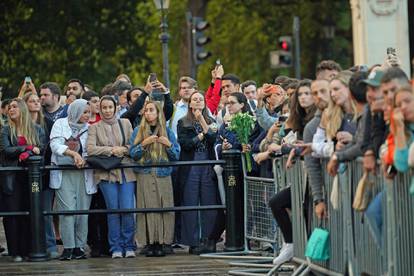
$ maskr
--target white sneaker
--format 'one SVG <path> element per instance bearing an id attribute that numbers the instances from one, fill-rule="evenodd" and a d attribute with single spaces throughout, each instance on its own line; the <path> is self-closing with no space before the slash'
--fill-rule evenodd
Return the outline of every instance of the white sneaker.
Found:
<path id="1" fill-rule="evenodd" d="M 275 265 L 280 265 L 291 260 L 292 259 L 294 255 L 293 248 L 293 243 L 284 243 L 281 250 L 279 255 L 278 256 L 274 258 L 273 263 Z"/>
<path id="2" fill-rule="evenodd" d="M 135 258 L 136 256 L 135 252 L 131 250 L 127 250 L 129 251 L 126 251 L 125 256 L 125 258 Z"/>
<path id="3" fill-rule="evenodd" d="M 123 257 L 122 252 L 113 252 L 112 255 L 112 259 L 121 258 Z"/>

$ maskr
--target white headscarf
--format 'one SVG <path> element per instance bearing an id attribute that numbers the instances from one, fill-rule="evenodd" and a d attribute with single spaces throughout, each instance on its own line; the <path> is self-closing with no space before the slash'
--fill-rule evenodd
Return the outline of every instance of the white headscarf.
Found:
<path id="1" fill-rule="evenodd" d="M 76 132 L 76 134 L 87 125 L 87 122 L 83 123 L 79 123 L 79 120 L 86 108 L 89 102 L 84 99 L 77 99 L 70 104 L 68 110 L 68 115 L 67 120 L 68 118 L 69 125 L 74 133 L 75 134 Z"/>

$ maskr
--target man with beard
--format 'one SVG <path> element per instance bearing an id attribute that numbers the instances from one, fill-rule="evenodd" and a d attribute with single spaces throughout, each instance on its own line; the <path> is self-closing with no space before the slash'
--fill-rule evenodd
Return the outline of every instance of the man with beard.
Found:
<path id="1" fill-rule="evenodd" d="M 308 177 L 312 193 L 316 216 L 321 219 L 326 217 L 326 207 L 323 195 L 323 181 L 321 161 L 320 158 L 315 158 L 310 153 L 304 156 L 305 162 L 305 166 L 310 177 Z M 328 105 L 330 96 L 329 85 L 329 81 L 324 79 L 317 79 L 311 83 L 311 91 L 314 98 L 315 105 L 317 106 L 318 110 L 315 114 L 314 118 L 305 126 L 303 138 L 305 144 L 312 143 L 313 136 L 316 132 L 321 120 L 321 115 L 323 111 Z"/>

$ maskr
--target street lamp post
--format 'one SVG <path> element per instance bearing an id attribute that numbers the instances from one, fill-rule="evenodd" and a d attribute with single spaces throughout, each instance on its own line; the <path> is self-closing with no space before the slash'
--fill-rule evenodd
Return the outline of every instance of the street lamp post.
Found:
<path id="1" fill-rule="evenodd" d="M 168 25 L 167 24 L 166 16 L 166 12 L 168 9 L 170 0 L 154 0 L 157 9 L 161 11 L 161 26 L 160 24 L 161 33 L 159 36 L 160 40 L 162 44 L 163 69 L 163 77 L 165 86 L 168 88 L 170 87 L 169 74 L 169 70 L 168 49 L 168 45 L 169 35 L 167 32 Z"/>

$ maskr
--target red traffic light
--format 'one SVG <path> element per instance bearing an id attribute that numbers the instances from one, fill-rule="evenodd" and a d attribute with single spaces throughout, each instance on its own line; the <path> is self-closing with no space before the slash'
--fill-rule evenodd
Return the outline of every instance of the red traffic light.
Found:
<path id="1" fill-rule="evenodd" d="M 292 38 L 289 36 L 281 36 L 278 41 L 279 43 L 280 50 L 287 51 L 291 51 Z"/>
<path id="2" fill-rule="evenodd" d="M 288 43 L 286 41 L 282 41 L 281 46 L 282 50 L 283 50 L 287 51 L 289 47 Z"/>

